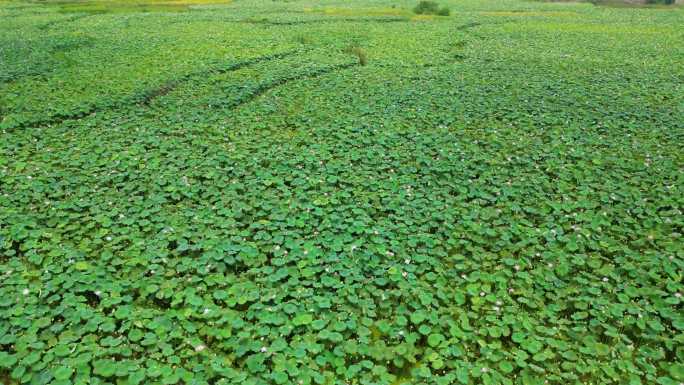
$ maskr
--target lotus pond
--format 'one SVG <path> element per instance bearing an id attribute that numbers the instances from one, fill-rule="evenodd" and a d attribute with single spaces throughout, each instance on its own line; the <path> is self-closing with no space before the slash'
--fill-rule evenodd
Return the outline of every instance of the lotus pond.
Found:
<path id="1" fill-rule="evenodd" d="M 611 8 L 582 3 L 555 3 L 512 0 L 446 0 L 449 16 L 414 14 L 417 1 L 362 0 L 106 1 L 4 1 L 0 1 L 0 384 L 189 384 L 539 385 L 552 384 L 681 385 L 684 381 L 684 39 L 682 7 Z"/>

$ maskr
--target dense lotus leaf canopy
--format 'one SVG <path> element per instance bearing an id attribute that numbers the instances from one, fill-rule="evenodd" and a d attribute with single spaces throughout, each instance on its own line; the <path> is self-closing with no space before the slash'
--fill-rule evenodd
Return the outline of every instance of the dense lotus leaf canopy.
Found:
<path id="1" fill-rule="evenodd" d="M 365 0 L 320 2 L 245 0 L 192 2 L 0 2 L 0 380 L 4 384 L 417 384 L 581 384 L 678 385 L 684 382 L 684 249 L 682 240 L 684 100 L 681 72 L 684 12 L 677 8 L 607 8 L 588 4 L 491 0 L 438 1 L 451 15 L 415 15 L 412 1 Z"/>

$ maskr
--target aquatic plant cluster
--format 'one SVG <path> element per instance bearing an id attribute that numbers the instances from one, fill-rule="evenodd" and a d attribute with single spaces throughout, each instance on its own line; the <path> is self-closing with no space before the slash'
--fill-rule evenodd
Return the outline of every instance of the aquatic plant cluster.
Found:
<path id="1" fill-rule="evenodd" d="M 449 16 L 415 14 L 416 1 L 296 1 L 236 0 L 230 3 L 0 2 L 0 381 L 4 384 L 378 384 L 458 384 L 513 385 L 576 384 L 680 385 L 684 380 L 684 249 L 682 240 L 684 99 L 681 74 L 683 12 L 678 8 L 634 9 L 506 0 L 438 2 L 452 11 Z"/>

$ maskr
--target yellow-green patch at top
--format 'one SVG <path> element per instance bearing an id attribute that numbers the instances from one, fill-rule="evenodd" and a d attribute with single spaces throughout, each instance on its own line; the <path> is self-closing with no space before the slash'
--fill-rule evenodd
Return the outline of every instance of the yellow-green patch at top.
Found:
<path id="1" fill-rule="evenodd" d="M 188 10 L 194 6 L 228 4 L 232 0 L 120 0 L 114 1 L 102 0 L 86 1 L 48 1 L 48 3 L 59 5 L 60 12 L 69 13 L 85 12 L 88 13 L 122 13 L 145 12 L 183 12 Z"/>

